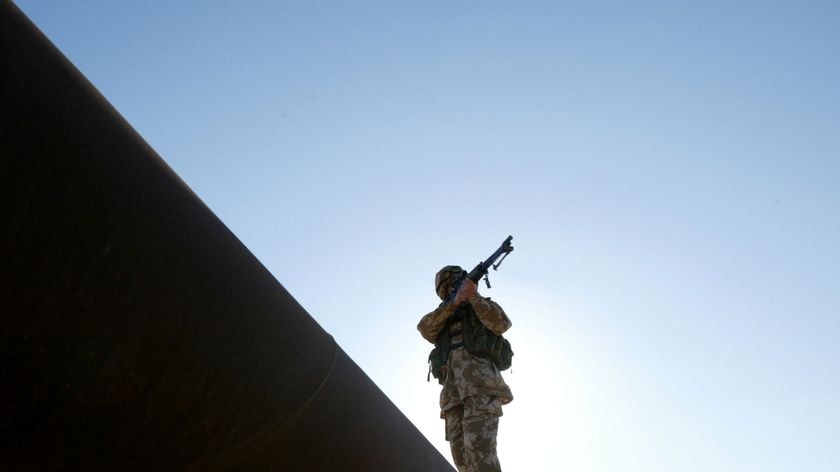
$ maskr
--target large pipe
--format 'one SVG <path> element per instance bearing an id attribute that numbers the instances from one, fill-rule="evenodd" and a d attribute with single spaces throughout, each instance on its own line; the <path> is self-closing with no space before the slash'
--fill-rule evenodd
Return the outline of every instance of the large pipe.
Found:
<path id="1" fill-rule="evenodd" d="M 291 296 L 69 62 L 9 0 L 0 0 L 0 285 L 0 470 L 218 470 L 411 471 L 452 470 L 449 464 Z"/>

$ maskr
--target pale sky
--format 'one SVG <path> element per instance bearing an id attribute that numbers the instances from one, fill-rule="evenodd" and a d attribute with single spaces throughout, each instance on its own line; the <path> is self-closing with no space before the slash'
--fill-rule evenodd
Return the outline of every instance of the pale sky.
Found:
<path id="1" fill-rule="evenodd" d="M 653 472 L 840 471 L 840 37 L 840 4 L 836 1 L 581 2 L 345 1 L 30 1 L 18 4 L 446 457 L 450 457 L 437 407 L 438 385 L 426 382 L 428 345 L 415 330 L 420 317 L 438 304 L 432 280 L 439 267 L 455 263 L 471 268 L 512 234 L 515 249 L 481 293 L 499 302 L 515 324 L 508 334 L 515 353 L 512 372 L 504 373 L 515 395 L 500 423 L 499 456 L 506 471 Z"/>

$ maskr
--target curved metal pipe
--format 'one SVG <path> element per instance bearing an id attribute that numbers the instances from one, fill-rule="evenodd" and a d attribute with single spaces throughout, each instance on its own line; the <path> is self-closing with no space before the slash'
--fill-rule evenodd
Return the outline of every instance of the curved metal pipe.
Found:
<path id="1" fill-rule="evenodd" d="M 64 57 L 8 0 L 0 1 L 0 333 L 0 470 L 206 470 L 411 471 L 452 470 L 446 461 L 327 334 Z"/>

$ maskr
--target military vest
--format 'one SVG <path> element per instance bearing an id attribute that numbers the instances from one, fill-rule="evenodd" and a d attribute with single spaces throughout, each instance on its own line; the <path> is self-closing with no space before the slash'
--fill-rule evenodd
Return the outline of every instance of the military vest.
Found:
<path id="1" fill-rule="evenodd" d="M 463 347 L 473 355 L 491 360 L 499 370 L 503 371 L 511 367 L 513 353 L 509 342 L 502 336 L 496 334 L 484 326 L 478 318 L 472 306 L 467 303 L 462 303 L 448 319 L 436 340 L 435 347 L 430 353 L 428 362 L 431 375 L 438 379 L 439 383 L 443 384 L 445 375 L 443 371 L 451 351 L 459 347 Z"/>

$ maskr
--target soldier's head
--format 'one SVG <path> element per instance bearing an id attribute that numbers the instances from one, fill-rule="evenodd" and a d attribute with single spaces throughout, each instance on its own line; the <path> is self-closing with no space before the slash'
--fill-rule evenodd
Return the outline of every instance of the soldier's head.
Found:
<path id="1" fill-rule="evenodd" d="M 454 265 L 447 265 L 437 272 L 435 279 L 435 288 L 438 295 L 442 300 L 446 299 L 451 289 L 453 284 L 458 278 L 462 274 L 466 275 L 466 272 L 460 266 Z"/>

